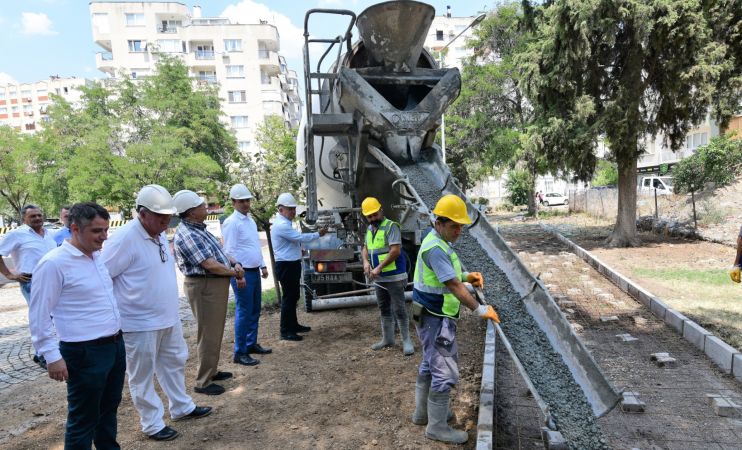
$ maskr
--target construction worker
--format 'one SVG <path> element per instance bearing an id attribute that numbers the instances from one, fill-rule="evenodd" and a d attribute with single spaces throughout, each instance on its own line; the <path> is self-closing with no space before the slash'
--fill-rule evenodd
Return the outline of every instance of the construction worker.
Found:
<path id="1" fill-rule="evenodd" d="M 736 283 L 740 283 L 742 280 L 742 270 L 740 269 L 742 262 L 741 260 L 742 256 L 742 228 L 741 228 L 738 235 L 737 240 L 736 253 L 735 257 L 734 264 L 730 272 L 730 276 L 732 280 Z"/>
<path id="2" fill-rule="evenodd" d="M 188 348 L 184 338 L 179 315 L 179 298 L 174 258 L 165 234 L 175 210 L 172 196 L 164 187 L 153 184 L 144 186 L 137 195 L 136 206 L 138 217 L 117 230 L 107 242 L 101 254 L 113 282 L 113 287 L 120 313 L 126 353 L 126 367 L 132 402 L 139 414 L 142 430 L 151 440 L 166 441 L 174 439 L 179 435 L 178 431 L 166 425 L 163 420 L 164 407 L 155 389 L 155 377 L 169 400 L 169 413 L 174 421 L 207 417 L 212 411 L 211 407 L 197 406 L 186 392 L 185 379 L 185 367 L 188 356 Z"/>
<path id="3" fill-rule="evenodd" d="M 411 355 L 415 352 L 409 331 L 409 319 L 405 303 L 404 293 L 408 278 L 407 273 L 408 258 L 401 246 L 401 230 L 399 224 L 385 218 L 381 203 L 374 197 L 368 197 L 362 201 L 361 209 L 369 224 L 366 234 L 365 244 L 362 249 L 363 265 L 367 279 L 373 282 L 381 315 L 382 340 L 372 345 L 372 351 L 395 345 L 395 318 L 400 330 L 403 343 L 403 355 Z"/>
<path id="4" fill-rule="evenodd" d="M 245 277 L 241 280 L 232 279 L 231 284 L 235 297 L 235 307 L 234 330 L 235 334 L 233 359 L 235 363 L 249 366 L 259 364 L 259 360 L 251 357 L 250 354 L 270 354 L 273 350 L 261 346 L 258 342 L 258 327 L 261 311 L 262 295 L 261 278 L 267 278 L 268 272 L 264 261 L 256 222 L 250 215 L 252 194 L 244 184 L 235 184 L 230 190 L 230 197 L 235 211 L 222 223 L 222 233 L 225 251 L 244 265 Z"/>
<path id="5" fill-rule="evenodd" d="M 460 314 L 460 303 L 476 312 L 484 319 L 490 319 L 499 323 L 499 318 L 492 306 L 479 305 L 463 282 L 469 282 L 476 287 L 483 287 L 483 276 L 477 272 L 464 272 L 458 256 L 451 246 L 460 236 L 463 226 L 471 223 L 465 204 L 459 197 L 450 194 L 442 197 L 433 210 L 436 217 L 434 227 L 423 240 L 418 255 L 414 277 L 413 304 L 413 314 L 423 353 L 416 384 L 416 407 L 412 419 L 413 423 L 420 425 L 427 424 L 425 435 L 430 439 L 459 444 L 466 442 L 468 438 L 467 432 L 453 429 L 448 425 L 450 389 L 458 383 L 458 347 L 456 339 L 456 321 Z"/>
<path id="6" fill-rule="evenodd" d="M 327 230 L 323 228 L 314 233 L 301 233 L 294 229 L 292 222 L 296 215 L 297 202 L 291 193 L 283 193 L 278 196 L 276 203 L 278 212 L 271 228 L 271 243 L 273 248 L 275 260 L 275 275 L 279 280 L 283 293 L 281 303 L 280 330 L 280 340 L 300 341 L 304 338 L 297 333 L 311 332 L 311 327 L 298 324 L 296 309 L 297 302 L 300 296 L 301 262 L 301 244 L 315 240 L 324 235 Z"/>

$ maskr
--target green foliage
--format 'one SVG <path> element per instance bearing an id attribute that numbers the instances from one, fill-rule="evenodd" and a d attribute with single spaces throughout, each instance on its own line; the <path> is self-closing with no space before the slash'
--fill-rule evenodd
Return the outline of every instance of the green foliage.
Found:
<path id="1" fill-rule="evenodd" d="M 697 149 L 693 155 L 680 161 L 673 169 L 674 192 L 679 193 L 695 192 L 704 189 L 708 183 L 713 183 L 717 187 L 725 187 L 734 181 L 736 177 L 742 174 L 742 141 L 731 136 L 718 136 L 713 138 L 708 145 Z"/>
<path id="2" fill-rule="evenodd" d="M 506 188 L 509 193 L 508 199 L 512 205 L 521 205 L 528 204 L 533 189 L 532 188 L 534 181 L 528 171 L 515 169 L 508 172 L 508 177 L 505 183 Z"/>
<path id="3" fill-rule="evenodd" d="M 134 206 L 135 193 L 145 184 L 158 183 L 172 192 L 186 188 L 214 193 L 227 178 L 223 166 L 236 154 L 236 139 L 220 120 L 219 100 L 213 88 L 195 89 L 184 62 L 162 55 L 153 76 L 139 83 L 127 78 L 83 87 L 80 108 L 74 107 L 59 97 L 54 97 L 54 104 L 49 109 L 49 120 L 40 136 L 41 145 L 34 159 L 36 172 L 32 186 L 33 197 L 48 208 L 56 209 L 63 204 L 91 200 L 127 212 Z"/>
<path id="4" fill-rule="evenodd" d="M 595 172 L 591 184 L 594 186 L 606 186 L 610 185 L 615 186 L 618 182 L 618 173 L 616 163 L 601 159 L 597 163 Z"/>
<path id="5" fill-rule="evenodd" d="M 31 160 L 34 151 L 38 146 L 38 139 L 33 136 L 26 136 L 8 126 L 0 126 L 0 195 L 6 206 L 6 211 L 14 217 L 20 224 L 20 210 L 27 202 L 29 198 L 29 187 L 32 183 Z"/>
<path id="6" fill-rule="evenodd" d="M 264 229 L 268 228 L 269 221 L 276 211 L 275 202 L 279 194 L 285 192 L 295 193 L 301 187 L 302 177 L 297 173 L 296 150 L 296 131 L 287 127 L 280 116 L 269 116 L 258 128 L 256 135 L 256 142 L 261 147 L 262 151 L 252 155 L 241 155 L 239 161 L 239 165 L 234 174 L 235 182 L 241 182 L 247 185 L 254 197 L 251 203 L 251 212 Z"/>

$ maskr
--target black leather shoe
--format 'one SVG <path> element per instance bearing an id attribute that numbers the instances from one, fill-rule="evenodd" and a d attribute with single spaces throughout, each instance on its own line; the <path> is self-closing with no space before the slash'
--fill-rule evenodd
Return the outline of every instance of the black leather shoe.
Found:
<path id="1" fill-rule="evenodd" d="M 221 381 L 229 379 L 233 377 L 233 374 L 230 372 L 222 371 L 218 371 L 216 375 L 211 379 L 214 381 Z"/>
<path id="2" fill-rule="evenodd" d="M 174 439 L 179 436 L 179 433 L 175 430 L 167 426 L 166 426 L 158 432 L 149 436 L 150 439 L 158 441 L 169 441 Z"/>
<path id="3" fill-rule="evenodd" d="M 252 353 L 257 354 L 268 354 L 272 353 L 272 349 L 262 347 L 259 343 L 247 348 L 248 349 L 247 353 L 250 354 Z"/>
<path id="4" fill-rule="evenodd" d="M 213 383 L 203 388 L 194 387 L 194 392 L 207 395 L 219 395 L 225 392 L 225 388 L 219 385 Z"/>
<path id="5" fill-rule="evenodd" d="M 250 366 L 256 365 L 260 363 L 260 361 L 249 356 L 249 354 L 235 354 L 233 361 L 235 363 L 243 365 Z"/>
<path id="6" fill-rule="evenodd" d="M 292 334 L 282 334 L 280 337 L 281 340 L 295 341 L 299 341 L 303 340 L 303 337 L 294 333 L 290 333 Z"/>
<path id="7" fill-rule="evenodd" d="M 303 333 L 310 332 L 312 327 L 300 325 L 297 325 L 295 329 L 295 332 L 298 333 Z"/>
<path id="8" fill-rule="evenodd" d="M 210 415 L 212 411 L 212 407 L 204 407 L 196 406 L 194 410 L 190 413 L 186 415 L 172 420 L 177 421 L 189 419 L 196 419 L 204 417 Z"/>

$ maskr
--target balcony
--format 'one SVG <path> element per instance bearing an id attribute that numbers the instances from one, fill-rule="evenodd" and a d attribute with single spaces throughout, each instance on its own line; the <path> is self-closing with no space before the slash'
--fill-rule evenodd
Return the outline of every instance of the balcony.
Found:
<path id="1" fill-rule="evenodd" d="M 113 61 L 113 57 L 112 53 L 108 52 L 100 52 L 96 54 L 96 68 L 104 72 L 114 75 L 116 69 L 115 65 Z"/>
<path id="2" fill-rule="evenodd" d="M 215 52 L 212 50 L 198 50 L 194 51 L 194 56 L 196 60 L 214 60 L 215 58 Z"/>
<path id="3" fill-rule="evenodd" d="M 157 33 L 168 34 L 173 34 L 177 33 L 177 26 L 164 26 L 164 27 L 161 25 L 157 26 Z"/>
<path id="4" fill-rule="evenodd" d="M 277 29 L 274 25 L 262 24 L 256 26 L 251 30 L 253 35 L 262 47 L 269 50 L 278 51 L 280 44 L 279 34 Z"/>
<path id="5" fill-rule="evenodd" d="M 199 75 L 194 78 L 198 81 L 199 86 L 200 85 L 204 85 L 215 84 L 217 83 L 217 78 L 215 74 L 213 75 Z"/>
<path id="6" fill-rule="evenodd" d="M 278 55 L 278 53 L 270 50 L 260 49 L 258 52 L 258 57 L 261 68 L 263 70 L 270 75 L 276 75 L 280 73 L 280 65 Z"/>

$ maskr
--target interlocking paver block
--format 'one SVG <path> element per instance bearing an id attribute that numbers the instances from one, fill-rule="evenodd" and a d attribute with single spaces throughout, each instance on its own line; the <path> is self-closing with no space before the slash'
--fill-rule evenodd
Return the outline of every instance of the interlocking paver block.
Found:
<path id="1" fill-rule="evenodd" d="M 636 338 L 627 333 L 623 333 L 625 334 L 619 334 L 615 336 L 621 341 L 624 342 L 631 342 L 638 341 L 638 338 Z"/>
<path id="2" fill-rule="evenodd" d="M 568 450 L 569 448 L 568 444 L 566 440 L 561 433 L 557 431 L 551 430 L 547 427 L 542 427 L 542 439 L 545 443 L 545 448 L 548 450 Z"/>
<path id="3" fill-rule="evenodd" d="M 650 360 L 655 362 L 658 367 L 666 368 L 670 368 L 675 367 L 676 363 L 676 359 L 672 357 L 666 352 L 657 352 L 659 353 L 654 353 L 650 355 Z"/>
<path id="4" fill-rule="evenodd" d="M 644 401 L 639 400 L 639 393 L 635 392 L 623 392 L 622 394 L 623 398 L 621 402 L 621 411 L 628 413 L 644 413 L 646 405 Z"/>
<path id="5" fill-rule="evenodd" d="M 600 318 L 601 322 L 612 322 L 617 321 L 620 319 L 616 316 L 615 315 L 611 316 L 601 316 Z"/>
<path id="6" fill-rule="evenodd" d="M 713 407 L 716 414 L 722 417 L 737 417 L 742 410 L 738 405 L 728 398 L 718 394 L 706 394 L 707 402 Z"/>

